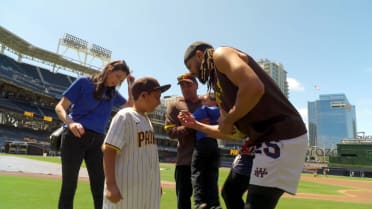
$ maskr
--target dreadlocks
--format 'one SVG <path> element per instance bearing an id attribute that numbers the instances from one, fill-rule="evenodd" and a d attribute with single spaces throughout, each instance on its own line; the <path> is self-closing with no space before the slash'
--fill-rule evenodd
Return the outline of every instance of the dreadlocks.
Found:
<path id="1" fill-rule="evenodd" d="M 207 83 L 207 91 L 209 92 L 215 87 L 216 83 L 216 75 L 215 70 L 216 72 L 215 65 L 213 59 L 214 48 L 209 48 L 204 51 L 203 57 L 200 69 L 198 78 L 200 81 L 200 82 L 204 84 Z"/>

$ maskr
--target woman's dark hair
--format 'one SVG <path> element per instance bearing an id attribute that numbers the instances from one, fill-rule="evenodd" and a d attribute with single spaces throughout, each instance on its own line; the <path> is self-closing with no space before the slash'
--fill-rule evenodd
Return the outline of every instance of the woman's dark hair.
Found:
<path id="1" fill-rule="evenodd" d="M 99 73 L 95 75 L 91 76 L 91 80 L 92 80 L 95 86 L 95 90 L 93 94 L 94 98 L 98 100 L 109 100 L 115 96 L 116 92 L 116 86 L 111 87 L 107 87 L 105 86 L 105 82 L 109 73 L 112 72 L 120 70 L 129 75 L 130 71 L 129 67 L 128 66 L 124 60 L 116 60 L 118 61 L 113 61 L 109 63 L 103 68 L 102 72 Z"/>

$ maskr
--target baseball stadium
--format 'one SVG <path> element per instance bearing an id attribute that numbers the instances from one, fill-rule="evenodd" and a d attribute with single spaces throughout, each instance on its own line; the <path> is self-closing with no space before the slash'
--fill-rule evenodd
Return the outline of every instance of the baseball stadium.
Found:
<path id="1" fill-rule="evenodd" d="M 96 74 L 100 68 L 66 56 L 58 52 L 51 52 L 33 45 L 0 25 L 0 174 L 0 208 L 18 209 L 39 208 L 55 208 L 58 196 L 61 172 L 60 171 L 59 152 L 50 148 L 49 137 L 52 132 L 62 125 L 56 114 L 54 109 L 62 94 L 79 76 Z M 312 208 L 338 209 L 347 208 L 366 209 L 372 207 L 372 141 L 344 139 L 334 150 L 329 150 L 309 147 L 299 188 L 298 195 L 286 195 L 280 200 L 277 209 Z M 176 203 L 175 186 L 173 178 L 174 164 L 176 157 L 177 140 L 168 138 L 164 130 L 164 124 L 167 105 L 174 97 L 164 97 L 160 106 L 149 115 L 154 127 L 161 165 L 161 177 L 163 189 L 161 208 L 175 208 Z M 83 40 L 66 33 L 59 41 L 58 48 L 69 48 L 104 63 L 110 61 L 110 51 L 96 45 L 89 45 Z M 221 154 L 221 164 L 219 182 L 221 187 L 228 174 L 232 161 L 237 154 L 242 141 L 230 142 L 226 140 L 218 140 Z M 75 204 L 80 208 L 92 208 L 89 189 L 88 176 L 84 167 L 79 176 L 83 180 L 79 185 Z M 44 188 L 39 191 L 35 192 L 36 188 Z M 118 111 L 114 109 L 112 116 Z"/>

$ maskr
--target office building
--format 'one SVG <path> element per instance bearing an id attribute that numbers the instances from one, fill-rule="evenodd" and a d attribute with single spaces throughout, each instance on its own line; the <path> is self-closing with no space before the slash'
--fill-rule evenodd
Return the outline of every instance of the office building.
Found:
<path id="1" fill-rule="evenodd" d="M 280 63 L 271 62 L 270 60 L 266 59 L 259 59 L 257 63 L 263 68 L 265 72 L 269 74 L 270 76 L 276 83 L 287 98 L 289 97 L 289 93 L 287 79 L 287 73 L 284 69 L 283 65 Z"/>
<path id="2" fill-rule="evenodd" d="M 350 104 L 345 94 L 326 94 L 322 95 L 319 95 L 319 100 L 308 102 L 308 116 L 309 146 L 315 146 L 325 148 L 335 148 L 336 144 L 340 143 L 342 139 L 349 138 L 356 138 L 356 119 L 355 106 Z"/>

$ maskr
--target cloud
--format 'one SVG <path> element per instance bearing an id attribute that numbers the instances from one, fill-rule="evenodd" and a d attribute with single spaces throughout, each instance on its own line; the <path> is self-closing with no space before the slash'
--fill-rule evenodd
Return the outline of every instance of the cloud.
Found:
<path id="1" fill-rule="evenodd" d="M 287 80 L 289 88 L 289 90 L 296 91 L 304 91 L 304 87 L 300 82 L 293 78 L 289 78 L 288 76 Z"/>

